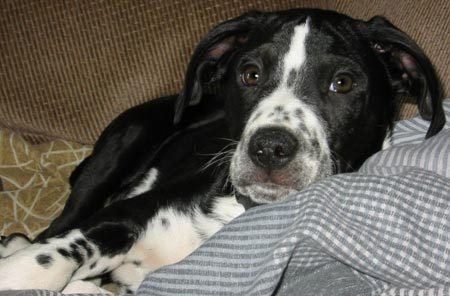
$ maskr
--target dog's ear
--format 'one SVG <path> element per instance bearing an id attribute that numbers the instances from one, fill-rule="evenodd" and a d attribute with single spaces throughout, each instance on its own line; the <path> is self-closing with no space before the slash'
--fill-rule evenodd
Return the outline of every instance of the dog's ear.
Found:
<path id="1" fill-rule="evenodd" d="M 250 12 L 239 17 L 223 22 L 211 30 L 198 45 L 193 54 L 190 61 L 186 72 L 184 86 L 175 103 L 175 107 L 174 124 L 178 124 L 187 105 L 195 105 L 199 103 L 203 94 L 203 85 L 217 81 L 221 79 L 225 71 L 226 61 L 237 48 L 248 40 L 248 33 L 254 28 L 258 21 L 258 17 L 263 13 L 256 12 Z"/>
<path id="2" fill-rule="evenodd" d="M 380 57 L 387 68 L 390 75 L 391 84 L 395 92 L 399 94 L 409 94 L 417 99 L 420 115 L 425 119 L 431 121 L 426 137 L 427 139 L 440 131 L 445 123 L 445 116 L 442 105 L 443 94 L 440 82 L 433 66 L 429 59 L 420 47 L 416 44 L 412 38 L 389 22 L 388 20 L 381 16 L 377 16 L 364 23 L 365 31 L 376 54 Z"/>

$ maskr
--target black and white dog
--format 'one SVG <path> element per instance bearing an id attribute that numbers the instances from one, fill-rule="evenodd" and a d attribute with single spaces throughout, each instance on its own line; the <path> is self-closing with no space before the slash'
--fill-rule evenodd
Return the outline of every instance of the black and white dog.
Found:
<path id="1" fill-rule="evenodd" d="M 427 137 L 431 137 L 441 129 L 445 120 L 441 104 L 442 94 L 436 74 L 428 58 L 412 39 L 381 17 L 375 17 L 367 22 L 353 19 L 335 12 L 309 9 L 297 9 L 271 13 L 252 12 L 222 23 L 210 31 L 198 46 L 188 66 L 184 88 L 179 95 L 151 101 L 126 111 L 109 125 L 98 140 L 92 154 L 71 175 L 72 193 L 61 215 L 30 246 L 19 235 L 4 239 L 0 252 L 0 290 L 32 288 L 62 290 L 70 281 L 96 277 L 109 273 L 111 279 L 134 292 L 146 274 L 162 266 L 179 261 L 198 247 L 225 224 L 243 212 L 245 207 L 282 200 L 292 192 L 333 174 L 354 171 L 371 155 L 380 150 L 393 122 L 395 95 L 405 92 L 418 98 L 420 114 L 431 122 Z"/>

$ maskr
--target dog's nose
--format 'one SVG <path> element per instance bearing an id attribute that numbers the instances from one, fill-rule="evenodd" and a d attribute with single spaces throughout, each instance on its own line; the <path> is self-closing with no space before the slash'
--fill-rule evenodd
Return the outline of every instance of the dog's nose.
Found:
<path id="1" fill-rule="evenodd" d="M 249 155 L 253 163 L 257 166 L 266 169 L 271 170 L 283 168 L 285 166 L 292 160 L 298 148 L 298 142 L 295 136 L 287 130 L 279 127 L 271 127 L 258 130 L 251 138 L 249 144 Z"/>

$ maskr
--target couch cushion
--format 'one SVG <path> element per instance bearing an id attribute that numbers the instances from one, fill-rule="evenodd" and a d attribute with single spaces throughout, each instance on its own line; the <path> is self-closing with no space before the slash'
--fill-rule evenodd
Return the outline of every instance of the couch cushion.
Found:
<path id="1" fill-rule="evenodd" d="M 326 8 L 326 0 L 237 1 L 233 0 L 169 1 L 165 0 L 143 1 L 44 1 L 36 0 L 24 1 L 6 0 L 0 2 L 0 99 L 0 127 L 6 127 L 22 133 L 27 139 L 37 142 L 51 138 L 61 138 L 84 143 L 93 143 L 106 124 L 122 111 L 129 107 L 159 96 L 178 92 L 181 87 L 184 72 L 190 55 L 199 39 L 215 24 L 249 10 L 275 10 L 305 6 Z"/>

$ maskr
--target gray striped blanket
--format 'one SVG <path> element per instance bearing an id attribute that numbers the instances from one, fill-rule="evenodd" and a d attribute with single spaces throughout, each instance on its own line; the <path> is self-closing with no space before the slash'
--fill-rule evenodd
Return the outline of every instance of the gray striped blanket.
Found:
<path id="1" fill-rule="evenodd" d="M 446 129 L 433 138 L 423 141 L 429 123 L 417 118 L 397 123 L 394 130 L 391 148 L 380 152 L 369 159 L 357 173 L 337 175 L 323 180 L 296 194 L 284 202 L 253 208 L 231 222 L 182 262 L 161 269 L 149 275 L 138 290 L 137 295 L 414 295 L 450 295 L 450 123 L 450 101 L 446 100 L 445 105 L 447 116 Z M 57 295 L 58 293 L 45 291 L 9 292 L 9 295 Z"/>

